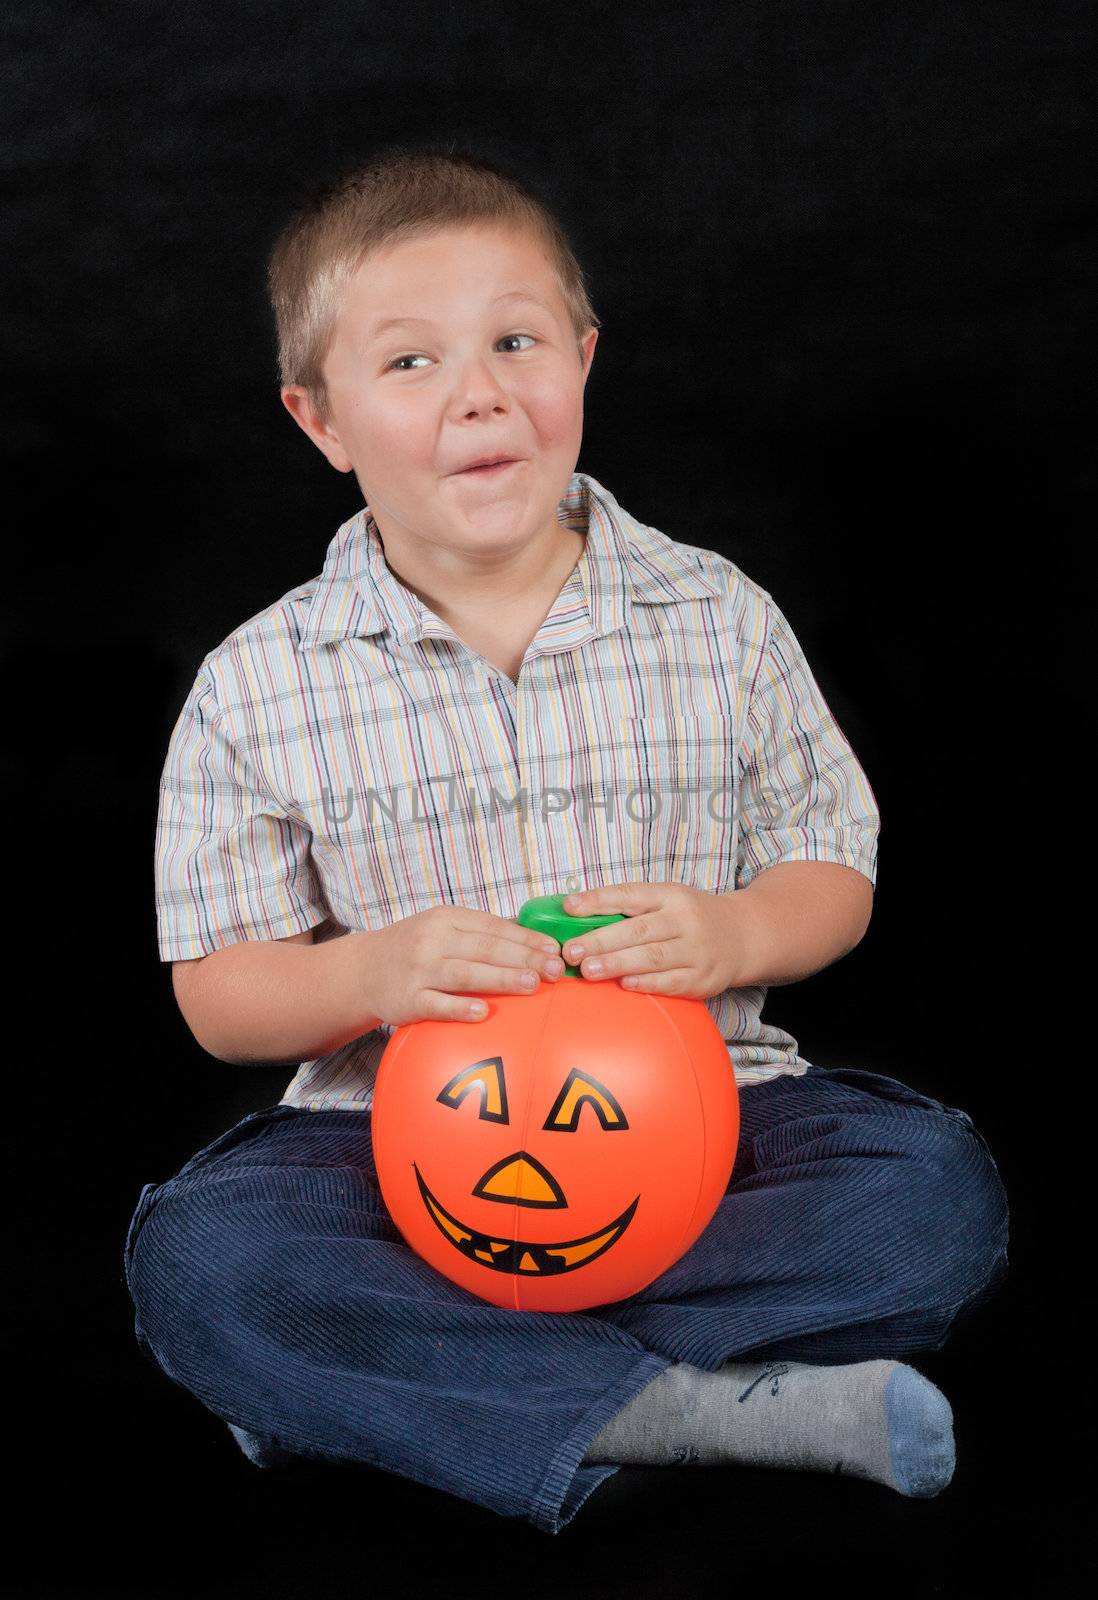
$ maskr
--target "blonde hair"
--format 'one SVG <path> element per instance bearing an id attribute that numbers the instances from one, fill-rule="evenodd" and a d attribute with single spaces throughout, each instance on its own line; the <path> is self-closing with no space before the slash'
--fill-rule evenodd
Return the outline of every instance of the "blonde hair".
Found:
<path id="1" fill-rule="evenodd" d="M 392 144 L 364 163 L 356 163 L 301 204 L 278 235 L 268 262 L 268 287 L 276 325 L 280 386 L 301 385 L 322 424 L 331 420 L 323 369 L 346 288 L 356 271 L 371 254 L 392 242 L 430 235 L 447 227 L 485 223 L 531 229 L 546 246 L 573 328 L 581 361 L 580 340 L 592 326 L 601 326 L 588 297 L 584 274 L 560 225 L 547 206 L 521 180 L 481 157 L 431 144 L 411 147 Z"/>

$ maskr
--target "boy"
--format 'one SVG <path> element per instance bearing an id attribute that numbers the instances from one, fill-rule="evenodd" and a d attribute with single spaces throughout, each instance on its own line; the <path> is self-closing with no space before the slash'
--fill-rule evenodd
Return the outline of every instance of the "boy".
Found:
<path id="1" fill-rule="evenodd" d="M 158 935 L 180 1007 L 198 1042 L 220 1060 L 302 1062 L 278 1105 L 250 1114 L 161 1185 L 143 1188 L 124 1252 L 142 1347 L 221 1418 L 259 1466 L 304 1457 L 370 1463 L 557 1532 L 620 1463 L 739 1462 L 856 1474 L 917 1498 L 938 1494 L 954 1470 L 948 1401 L 898 1355 L 940 1348 L 957 1313 L 983 1298 L 1006 1266 L 1007 1203 L 994 1161 L 967 1115 L 875 1073 L 814 1067 L 787 1033 L 760 1020 L 767 986 L 808 976 L 856 946 L 870 919 L 879 815 L 869 786 L 777 605 L 726 558 L 644 527 L 576 463 L 597 328 L 578 265 L 555 219 L 521 185 L 484 163 L 431 151 L 392 151 L 331 187 L 283 230 L 270 269 L 286 409 L 337 470 L 355 473 L 367 505 L 338 531 L 320 574 L 244 624 L 206 657 L 174 731 L 163 778 L 157 840 Z M 722 1031 L 741 1093 L 741 1139 L 730 1188 L 701 1239 L 644 1293 L 582 1315 L 506 1312 L 449 1283 L 406 1247 L 381 1202 L 369 1137 L 373 1074 L 393 1027 L 416 1018 L 474 1018 L 468 995 L 557 981 L 557 945 L 513 920 L 524 900 L 586 882 L 565 909 L 627 915 L 563 950 L 588 979 L 705 1000 Z"/>

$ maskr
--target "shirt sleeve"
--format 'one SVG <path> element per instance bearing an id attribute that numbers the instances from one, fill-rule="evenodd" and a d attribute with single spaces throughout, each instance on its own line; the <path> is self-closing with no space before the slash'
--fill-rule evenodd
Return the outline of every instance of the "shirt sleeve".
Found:
<path id="1" fill-rule="evenodd" d="M 739 766 L 740 804 L 736 888 L 743 888 L 764 869 L 788 861 L 820 860 L 849 865 L 876 883 L 877 847 L 880 819 L 876 800 L 865 773 L 832 714 L 787 619 L 769 598 L 765 643 L 750 692 Z"/>
<path id="2" fill-rule="evenodd" d="M 311 832 L 285 810 L 263 784 L 250 761 L 229 734 L 205 665 L 189 694 L 172 733 L 160 786 L 155 852 L 155 880 L 159 954 L 162 961 L 189 960 L 235 943 L 278 939 L 316 926 L 328 915 L 310 855 Z"/>

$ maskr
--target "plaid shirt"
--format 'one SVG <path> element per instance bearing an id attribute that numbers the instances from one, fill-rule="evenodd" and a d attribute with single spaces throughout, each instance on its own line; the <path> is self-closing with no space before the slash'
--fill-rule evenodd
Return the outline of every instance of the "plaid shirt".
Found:
<path id="1" fill-rule="evenodd" d="M 368 505 L 343 525 L 328 548 L 322 572 L 243 624 L 205 657 L 171 735 L 160 789 L 155 862 L 159 954 L 163 961 L 188 960 L 237 942 L 276 939 L 314 927 L 316 941 L 388 925 L 439 903 L 462 904 L 513 919 L 529 897 L 625 881 L 676 881 L 723 895 L 780 861 L 827 860 L 852 866 L 875 883 L 879 813 L 867 777 L 829 709 L 787 621 L 767 592 L 717 552 L 683 544 L 636 520 L 592 476 L 576 471 L 557 510 L 560 522 L 585 535 L 583 552 L 525 653 L 517 684 L 463 641 L 391 573 Z M 708 1000 L 741 1086 L 808 1069 L 793 1037 L 761 1020 L 765 986 L 728 990 Z M 314 1109 L 368 1110 L 378 1061 L 394 1028 L 382 1025 L 330 1054 L 301 1064 L 281 1103 Z"/>

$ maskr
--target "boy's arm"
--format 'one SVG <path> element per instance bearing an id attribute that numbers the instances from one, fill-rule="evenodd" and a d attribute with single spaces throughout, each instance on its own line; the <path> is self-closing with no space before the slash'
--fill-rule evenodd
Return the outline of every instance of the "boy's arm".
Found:
<path id="1" fill-rule="evenodd" d="M 786 617 L 767 595 L 765 617 L 754 617 L 751 636 L 763 638 L 752 670 L 740 761 L 740 826 L 735 891 L 730 897 L 733 925 L 741 917 L 742 949 L 751 950 L 748 984 L 779 986 L 800 981 L 851 951 L 863 937 L 872 913 L 880 814 L 868 777 L 834 717 Z"/>
<path id="2" fill-rule="evenodd" d="M 369 931 L 351 933 L 314 945 L 312 929 L 280 940 L 237 943 L 193 960 L 173 963 L 173 988 L 182 1014 L 197 1042 L 213 1057 L 234 1065 L 295 1064 L 325 1055 L 379 1025 L 362 991 L 363 943 L 373 937 Z"/>
<path id="3" fill-rule="evenodd" d="M 840 863 L 807 860 L 779 863 L 757 874 L 746 887 L 729 896 L 738 912 L 749 915 L 750 934 L 744 944 L 755 952 L 756 969 L 740 985 L 776 987 L 801 981 L 849 953 L 863 938 L 872 915 L 873 884 L 863 873 Z"/>
<path id="4" fill-rule="evenodd" d="M 198 1043 L 216 1058 L 232 1063 L 296 1063 L 326 1054 L 378 1025 L 361 990 L 368 931 L 314 942 L 327 910 L 311 853 L 311 835 L 232 727 L 220 704 L 214 679 L 228 674 L 230 698 L 247 700 L 246 686 L 233 678 L 233 657 L 219 662 L 212 654 L 201 668 L 172 733 L 160 788 L 155 861 L 159 945 L 162 958 L 171 960 L 173 989 L 182 1014 Z M 314 926 L 277 938 L 277 927 L 300 929 L 309 922 Z M 195 956 L 212 942 L 220 947 Z"/>

